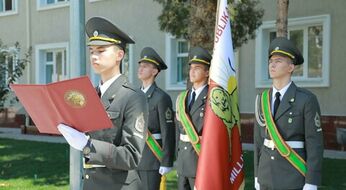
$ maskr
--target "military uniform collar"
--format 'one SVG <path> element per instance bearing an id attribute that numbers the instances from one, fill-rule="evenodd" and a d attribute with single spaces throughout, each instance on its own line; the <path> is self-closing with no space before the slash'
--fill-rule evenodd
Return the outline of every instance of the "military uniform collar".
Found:
<path id="1" fill-rule="evenodd" d="M 206 84 L 202 86 L 197 89 L 194 89 L 192 86 L 191 91 L 190 93 L 195 92 L 196 93 L 195 100 L 197 100 L 197 99 L 201 93 L 207 85 L 208 84 Z"/>
<path id="2" fill-rule="evenodd" d="M 152 85 L 151 83 L 150 85 L 145 88 L 144 89 L 142 85 L 141 90 L 141 91 L 145 93 L 149 90 Z"/>
<path id="3" fill-rule="evenodd" d="M 190 109 L 190 114 L 192 114 L 197 111 L 197 109 L 201 106 L 205 104 L 205 101 L 207 97 L 208 87 L 207 83 L 206 85 L 203 86 L 197 89 L 198 90 L 200 90 L 198 94 L 196 91 L 196 95 L 195 102 L 192 106 L 191 111 Z"/>
<path id="4" fill-rule="evenodd" d="M 275 116 L 275 120 L 276 120 L 282 116 L 292 105 L 295 101 L 296 91 L 297 88 L 293 81 L 291 83 L 288 88 L 286 92 L 284 97 L 282 97 L 282 100 L 278 108 L 278 110 Z"/>
<path id="5" fill-rule="evenodd" d="M 99 86 L 101 93 L 101 98 L 106 91 L 112 84 L 121 74 L 117 74 L 119 75 L 116 75 L 111 78 L 102 84 L 100 82 Z"/>
<path id="6" fill-rule="evenodd" d="M 157 87 L 156 83 L 155 82 L 151 84 L 150 87 L 145 93 L 148 98 L 151 98 L 153 93 Z"/>
<path id="7" fill-rule="evenodd" d="M 281 96 L 280 95 L 280 99 L 281 101 L 283 97 L 286 92 L 290 86 L 292 82 L 291 80 L 287 85 L 282 88 L 283 89 L 277 90 L 273 85 L 272 90 L 273 88 L 272 95 L 272 101 L 275 101 L 275 96 L 276 92 L 279 92 Z"/>

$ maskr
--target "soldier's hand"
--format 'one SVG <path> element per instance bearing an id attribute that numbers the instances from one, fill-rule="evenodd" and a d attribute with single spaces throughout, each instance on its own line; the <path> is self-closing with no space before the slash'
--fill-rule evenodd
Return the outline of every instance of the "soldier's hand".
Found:
<path id="1" fill-rule="evenodd" d="M 160 166 L 159 171 L 160 174 L 163 175 L 167 174 L 168 173 L 172 170 L 172 167 L 168 167 Z"/>
<path id="2" fill-rule="evenodd" d="M 260 186 L 258 182 L 258 178 L 256 176 L 255 179 L 255 184 L 254 185 L 256 190 L 260 190 Z"/>
<path id="3" fill-rule="evenodd" d="M 305 184 L 303 188 L 303 190 L 317 190 L 317 186 L 315 185 L 309 184 Z"/>
<path id="4" fill-rule="evenodd" d="M 60 132 L 64 137 L 69 144 L 69 145 L 78 150 L 82 151 L 85 146 L 86 146 L 88 139 L 88 137 L 83 133 L 76 130 L 71 127 L 64 124 L 59 124 L 57 127 Z"/>

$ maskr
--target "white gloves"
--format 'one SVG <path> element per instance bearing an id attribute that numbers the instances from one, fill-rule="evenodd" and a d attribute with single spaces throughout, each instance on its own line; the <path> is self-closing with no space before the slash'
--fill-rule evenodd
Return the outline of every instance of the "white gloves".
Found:
<path id="1" fill-rule="evenodd" d="M 303 188 L 303 190 L 317 190 L 317 186 L 315 185 L 309 184 L 305 184 Z"/>
<path id="2" fill-rule="evenodd" d="M 258 182 L 258 177 L 255 177 L 255 184 L 254 185 L 256 190 L 260 190 L 260 186 Z"/>
<path id="3" fill-rule="evenodd" d="M 88 139 L 88 137 L 83 133 L 76 130 L 71 127 L 64 124 L 59 124 L 57 127 L 60 132 L 64 137 L 69 144 L 69 145 L 78 150 L 82 151 L 85 146 L 86 146 Z"/>
<path id="4" fill-rule="evenodd" d="M 167 174 L 168 173 L 172 170 L 172 167 L 168 167 L 160 166 L 159 171 L 160 174 L 163 175 Z"/>

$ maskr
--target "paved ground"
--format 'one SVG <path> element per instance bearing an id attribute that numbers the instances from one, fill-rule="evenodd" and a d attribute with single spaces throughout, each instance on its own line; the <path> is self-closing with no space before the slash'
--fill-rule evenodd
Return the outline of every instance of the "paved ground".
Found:
<path id="1" fill-rule="evenodd" d="M 6 138 L 22 140 L 37 141 L 43 142 L 60 143 L 66 143 L 65 139 L 63 137 L 59 136 L 38 135 L 35 135 L 21 134 L 21 130 L 18 128 L 4 128 L 0 127 L 0 138 Z M 328 158 L 345 159 L 346 159 L 346 151 L 325 150 L 324 153 L 324 157 Z M 253 150 L 253 144 L 247 144 L 243 143 L 243 150 Z"/>
<path id="2" fill-rule="evenodd" d="M 22 140 L 37 141 L 43 142 L 60 143 L 67 143 L 63 137 L 62 136 L 58 136 L 40 135 L 36 135 L 22 134 L 20 128 L 4 128 L 0 127 L 0 138 L 6 138 Z"/>

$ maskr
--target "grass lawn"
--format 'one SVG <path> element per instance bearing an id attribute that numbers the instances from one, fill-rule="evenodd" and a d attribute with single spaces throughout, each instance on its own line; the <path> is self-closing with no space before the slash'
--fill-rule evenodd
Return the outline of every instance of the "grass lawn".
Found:
<path id="1" fill-rule="evenodd" d="M 46 143 L 5 139 L 0 139 L 0 190 L 69 190 L 69 146 L 65 144 Z M 322 186 L 320 189 L 327 190 L 337 190 L 346 189 L 346 160 L 330 159 L 324 159 Z M 246 183 L 246 190 L 253 190 L 253 152 L 249 151 L 244 152 Z M 177 190 L 176 183 L 177 183 L 176 172 L 174 171 L 169 173 L 167 181 L 167 190 Z"/>

